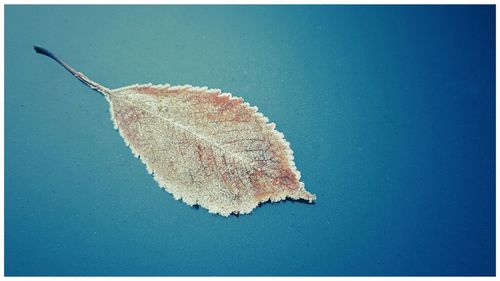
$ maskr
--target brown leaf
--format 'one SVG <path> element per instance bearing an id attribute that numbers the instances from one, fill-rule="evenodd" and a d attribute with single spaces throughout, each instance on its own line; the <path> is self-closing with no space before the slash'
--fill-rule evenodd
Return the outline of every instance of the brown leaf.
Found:
<path id="1" fill-rule="evenodd" d="M 312 202 L 317 197 L 305 190 L 293 160 L 293 153 L 283 135 L 275 129 L 275 125 L 241 98 L 234 97 L 217 89 L 193 87 L 189 85 L 181 86 L 138 84 L 113 90 L 107 89 L 78 72 L 41 47 L 35 47 L 36 51 L 55 59 L 85 84 L 103 94 L 109 102 L 113 122 L 132 152 L 144 162 L 149 173 L 153 174 L 156 181 L 177 199 L 181 199 L 189 205 L 200 205 L 212 213 L 217 213 L 224 216 L 249 213 L 260 203 L 270 200 L 274 202 L 286 199 L 302 199 Z"/>

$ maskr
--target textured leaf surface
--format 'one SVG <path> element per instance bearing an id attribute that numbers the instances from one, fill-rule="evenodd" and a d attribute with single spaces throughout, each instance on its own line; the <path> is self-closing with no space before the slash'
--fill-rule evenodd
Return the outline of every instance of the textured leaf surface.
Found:
<path id="1" fill-rule="evenodd" d="M 275 130 L 275 125 L 257 111 L 257 107 L 251 107 L 240 98 L 233 97 L 217 90 L 187 86 L 155 86 L 149 84 L 131 86 L 111 91 L 108 96 L 111 107 L 112 120 L 135 155 L 141 158 L 160 185 L 173 194 L 174 198 L 181 199 L 189 205 L 198 204 L 212 212 L 226 216 L 232 213 L 248 213 L 260 203 L 268 200 L 278 201 L 286 198 L 312 200 L 316 197 L 306 191 L 293 161 L 293 154 L 282 134 Z"/>
<path id="2" fill-rule="evenodd" d="M 156 181 L 177 199 L 181 199 L 189 205 L 197 204 L 213 212 L 224 216 L 249 213 L 260 203 L 270 200 L 274 202 L 288 198 L 305 200 L 312 202 L 317 197 L 305 190 L 293 160 L 293 153 L 283 135 L 275 129 L 274 123 L 269 123 L 267 118 L 241 99 L 215 89 L 181 86 L 138 84 L 118 89 L 111 90 L 91 80 L 82 73 L 78 72 L 44 48 L 35 46 L 35 51 L 55 60 L 86 85 L 103 94 L 109 103 L 113 122 L 132 152 L 144 162 L 149 173 L 153 174 Z"/>

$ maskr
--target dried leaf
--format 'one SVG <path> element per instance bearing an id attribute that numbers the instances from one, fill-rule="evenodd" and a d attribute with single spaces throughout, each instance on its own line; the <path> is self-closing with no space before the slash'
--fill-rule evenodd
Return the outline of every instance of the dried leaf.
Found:
<path id="1" fill-rule="evenodd" d="M 37 52 L 48 56 L 57 61 L 85 84 L 103 94 L 109 103 L 112 119 L 116 128 L 136 157 L 141 159 L 160 186 L 189 205 L 200 205 L 212 213 L 217 213 L 224 216 L 249 213 L 260 203 L 270 200 L 276 202 L 287 198 L 302 199 L 312 202 L 317 197 L 305 190 L 293 160 L 293 152 L 281 133 L 276 130 L 274 124 L 242 99 L 216 89 L 210 89 L 203 87 L 138 84 L 112 90 L 100 85 L 74 69 L 43 48 L 35 47 Z"/>

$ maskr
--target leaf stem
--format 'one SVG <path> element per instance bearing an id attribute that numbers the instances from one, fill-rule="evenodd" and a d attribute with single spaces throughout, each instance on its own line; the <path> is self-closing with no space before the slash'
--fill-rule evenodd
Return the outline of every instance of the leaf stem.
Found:
<path id="1" fill-rule="evenodd" d="M 46 56 L 52 59 L 61 65 L 73 75 L 86 85 L 91 88 L 105 95 L 109 94 L 110 90 L 107 88 L 92 80 L 86 76 L 82 73 L 77 71 L 66 63 L 53 54 L 53 53 L 46 49 L 42 47 L 34 45 L 34 50 L 38 53 Z"/>

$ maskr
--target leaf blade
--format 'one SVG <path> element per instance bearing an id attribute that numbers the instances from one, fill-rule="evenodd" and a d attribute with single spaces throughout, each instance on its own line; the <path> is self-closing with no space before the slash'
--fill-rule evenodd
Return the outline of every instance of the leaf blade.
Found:
<path id="1" fill-rule="evenodd" d="M 181 199 L 189 205 L 199 204 L 210 212 L 226 216 L 232 213 L 242 214 L 249 213 L 260 203 L 270 200 L 274 202 L 288 198 L 314 201 L 316 196 L 306 191 L 293 160 L 293 153 L 283 135 L 275 129 L 275 125 L 242 99 L 215 89 L 193 87 L 189 85 L 179 86 L 145 84 L 126 87 L 111 91 L 108 98 L 113 121 L 134 154 L 141 157 L 149 172 L 155 174 L 155 180 L 177 199 Z"/>

